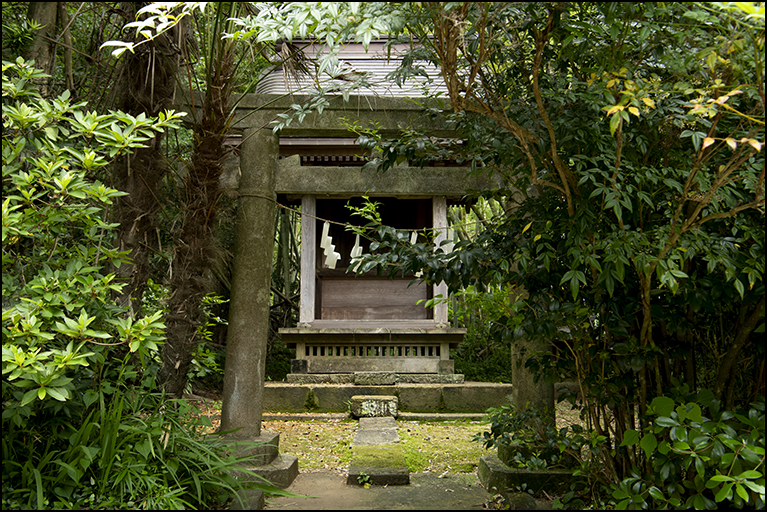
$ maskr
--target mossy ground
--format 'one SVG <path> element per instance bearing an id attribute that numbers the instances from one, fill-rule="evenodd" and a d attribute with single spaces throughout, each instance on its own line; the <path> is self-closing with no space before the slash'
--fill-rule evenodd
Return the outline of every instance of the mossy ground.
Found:
<path id="1" fill-rule="evenodd" d="M 478 421 L 419 422 L 399 420 L 398 424 L 402 450 L 407 464 L 411 472 L 426 472 L 475 473 L 481 456 L 492 452 L 485 450 L 480 443 L 471 440 L 475 433 L 489 430 L 489 425 Z M 266 420 L 262 422 L 262 430 L 280 433 L 280 452 L 298 457 L 300 472 L 321 472 L 346 473 L 352 458 L 351 443 L 357 430 L 357 420 L 318 420 L 306 421 L 284 420 Z M 212 426 L 206 430 L 213 432 L 218 427 L 221 402 L 212 400 L 199 404 L 204 413 L 212 418 Z M 580 422 L 577 411 L 571 411 L 564 403 L 557 406 L 557 419 L 558 427 Z"/>
<path id="2" fill-rule="evenodd" d="M 398 425 L 404 462 L 412 472 L 432 472 L 475 473 L 480 456 L 490 452 L 483 449 L 480 443 L 471 441 L 474 433 L 482 431 L 487 426 L 479 422 L 420 422 L 399 420 Z M 262 430 L 280 433 L 280 452 L 298 457 L 300 472 L 328 471 L 342 473 L 347 470 L 352 458 L 351 442 L 357 429 L 357 422 L 352 420 L 337 421 L 263 421 Z M 354 447 L 355 451 L 366 447 Z"/>
<path id="3" fill-rule="evenodd" d="M 401 444 L 407 464 L 411 472 L 430 472 L 471 473 L 475 472 L 480 458 L 489 452 L 482 447 L 481 443 L 472 441 L 472 437 L 477 433 L 487 429 L 486 425 L 480 422 L 461 421 L 453 422 L 428 422 L 398 421 Z"/>

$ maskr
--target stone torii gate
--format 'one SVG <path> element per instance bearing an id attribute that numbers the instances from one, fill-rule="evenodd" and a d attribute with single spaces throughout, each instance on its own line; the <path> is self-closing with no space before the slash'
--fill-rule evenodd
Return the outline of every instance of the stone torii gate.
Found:
<path id="1" fill-rule="evenodd" d="M 221 431 L 237 431 L 229 437 L 236 441 L 253 441 L 272 445 L 248 450 L 254 463 L 252 469 L 280 487 L 288 487 L 299 471 L 296 458 L 279 454 L 279 434 L 261 431 L 270 302 L 270 293 L 275 221 L 278 195 L 282 198 L 300 199 L 305 216 L 302 225 L 304 239 L 316 237 L 315 221 L 307 222 L 319 199 L 361 196 L 427 198 L 431 201 L 432 227 L 445 229 L 447 200 L 461 198 L 469 190 L 482 190 L 499 186 L 484 177 L 470 176 L 467 167 L 396 167 L 384 173 L 353 167 L 330 166 L 312 167 L 300 165 L 300 157 L 280 159 L 280 138 L 294 137 L 353 138 L 343 119 L 354 119 L 363 127 L 375 125 L 383 136 L 395 136 L 407 128 L 417 129 L 438 137 L 454 137 L 455 133 L 447 129 L 445 120 L 424 115 L 424 109 L 405 97 L 352 96 L 346 103 L 341 97 L 334 98 L 321 114 L 307 114 L 302 122 L 295 121 L 276 135 L 269 125 L 279 114 L 291 110 L 291 105 L 306 103 L 308 96 L 285 97 L 275 94 L 250 94 L 232 100 L 238 101 L 233 130 L 242 134 L 239 171 L 241 175 L 236 193 L 239 197 L 221 419 Z M 316 310 L 313 293 L 315 267 L 310 259 L 302 257 L 302 298 L 299 327 L 292 335 L 321 334 L 328 327 Z M 463 336 L 463 330 L 449 329 L 446 305 L 441 305 L 421 323 L 429 324 L 423 336 Z M 447 297 L 447 287 L 441 283 L 430 293 Z M 530 384 L 518 387 L 534 394 L 532 378 Z M 524 372 L 515 371 L 515 385 Z M 444 344 L 439 359 L 447 352 Z M 444 360 L 437 367 L 444 369 Z"/>
<path id="2" fill-rule="evenodd" d="M 221 431 L 237 430 L 232 439 L 266 442 L 278 445 L 278 435 L 262 432 L 261 425 L 270 302 L 270 287 L 277 194 L 301 197 L 304 208 L 309 209 L 317 197 L 384 196 L 415 196 L 432 198 L 436 227 L 446 226 L 446 219 L 442 225 L 447 198 L 460 198 L 469 190 L 479 190 L 489 185 L 486 179 L 467 176 L 469 169 L 464 167 L 417 168 L 401 166 L 384 173 L 353 167 L 301 167 L 297 158 L 279 160 L 279 137 L 352 137 L 341 118 L 356 119 L 362 127 L 375 122 L 383 135 L 395 135 L 407 127 L 426 130 L 434 136 L 447 137 L 455 134 L 445 129 L 444 120 L 432 120 L 423 115 L 423 109 L 405 98 L 351 97 L 347 103 L 337 96 L 321 114 L 310 114 L 300 123 L 293 123 L 277 135 L 272 132 L 270 122 L 280 113 L 307 98 L 283 98 L 268 94 L 251 94 L 239 99 L 234 128 L 241 132 L 239 197 L 230 306 L 221 424 Z M 287 475 L 297 473 L 296 462 L 275 452 L 262 456 L 262 462 Z M 434 311 L 432 322 L 443 329 L 447 326 L 447 305 Z M 302 321 L 313 320 L 313 304 L 301 303 Z M 293 478 L 289 476 L 282 478 L 272 472 L 265 475 L 280 485 L 287 486 Z M 447 295 L 446 286 L 442 283 L 433 293 Z M 302 291 L 310 286 L 309 279 L 302 275 Z M 305 270 L 310 276 L 314 268 Z"/>
<path id="3" fill-rule="evenodd" d="M 269 126 L 276 114 L 290 110 L 290 104 L 303 102 L 306 98 L 284 98 L 271 94 L 250 94 L 239 99 L 234 129 L 241 133 L 239 199 L 237 221 L 221 420 L 221 431 L 237 430 L 232 439 L 278 444 L 280 436 L 261 431 L 270 299 L 271 275 L 277 195 L 301 198 L 306 209 L 319 197 L 382 196 L 432 197 L 436 225 L 444 217 L 447 198 L 460 198 L 469 190 L 480 190 L 490 185 L 485 178 L 467 177 L 469 169 L 464 167 L 444 167 L 418 168 L 401 166 L 382 173 L 357 167 L 301 167 L 296 158 L 279 160 L 279 137 L 352 137 L 341 118 L 356 119 L 362 127 L 376 123 L 382 135 L 395 135 L 407 127 L 422 129 L 435 136 L 449 137 L 455 134 L 445 129 L 444 119 L 432 120 L 423 114 L 422 108 L 405 98 L 353 97 L 346 103 L 339 97 L 333 99 L 321 114 L 308 114 L 300 124 L 295 122 L 276 135 Z M 295 462 L 274 452 L 263 456 L 261 461 L 275 467 L 280 466 L 286 474 L 297 472 Z M 444 329 L 447 324 L 447 305 L 434 311 L 433 323 Z M 302 302 L 302 321 L 313 320 L 312 305 Z M 285 487 L 293 477 L 280 480 L 270 472 L 267 476 Z M 447 296 L 447 287 L 442 283 L 433 293 Z M 302 275 L 302 289 L 310 286 L 309 280 Z M 314 268 L 305 270 L 310 276 Z"/>

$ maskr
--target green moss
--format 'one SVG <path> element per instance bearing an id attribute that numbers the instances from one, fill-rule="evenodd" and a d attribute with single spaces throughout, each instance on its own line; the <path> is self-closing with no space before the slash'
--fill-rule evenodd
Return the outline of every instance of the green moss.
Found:
<path id="1" fill-rule="evenodd" d="M 306 410 L 310 411 L 318 408 L 319 404 L 316 396 L 312 390 L 309 390 L 304 406 Z"/>
<path id="2" fill-rule="evenodd" d="M 406 467 L 407 465 L 402 451 L 402 447 L 398 444 L 390 445 L 364 446 L 352 447 L 352 458 L 355 464 L 362 466 L 378 468 L 389 468 Z"/>
<path id="3" fill-rule="evenodd" d="M 446 412 L 447 408 L 444 399 L 443 393 L 440 390 L 440 397 L 438 405 L 438 412 Z"/>

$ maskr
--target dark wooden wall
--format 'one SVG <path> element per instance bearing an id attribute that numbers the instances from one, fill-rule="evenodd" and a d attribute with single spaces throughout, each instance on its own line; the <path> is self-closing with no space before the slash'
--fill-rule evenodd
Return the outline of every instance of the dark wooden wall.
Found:
<path id="1" fill-rule="evenodd" d="M 318 240 L 316 245 L 317 263 L 316 311 L 320 313 L 321 320 L 408 320 L 433 318 L 433 310 L 415 302 L 430 298 L 432 294 L 431 287 L 424 284 L 409 286 L 414 277 L 408 276 L 392 280 L 376 277 L 374 273 L 358 276 L 346 272 L 350 262 L 350 253 L 355 243 L 355 234 L 345 230 L 343 226 L 331 224 L 329 232 L 336 251 L 342 255 L 335 270 L 324 268 L 324 252 L 319 246 L 324 222 L 317 220 L 316 232 Z M 400 229 L 432 228 L 432 207 L 430 199 L 372 198 L 381 203 L 379 210 L 384 224 Z M 352 216 L 347 204 L 358 206 L 362 205 L 362 198 L 349 199 L 317 199 L 317 214 L 319 218 L 364 225 L 366 221 L 358 216 Z M 370 242 L 361 238 L 363 253 L 369 253 Z"/>

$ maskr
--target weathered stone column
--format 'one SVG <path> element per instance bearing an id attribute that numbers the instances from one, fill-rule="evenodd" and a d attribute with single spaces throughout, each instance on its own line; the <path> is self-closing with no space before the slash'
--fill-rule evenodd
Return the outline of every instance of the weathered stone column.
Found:
<path id="1" fill-rule="evenodd" d="M 225 369 L 221 423 L 221 431 L 240 428 L 234 438 L 254 438 L 260 436 L 269 320 L 270 294 L 275 211 L 274 182 L 279 150 L 278 138 L 270 129 L 250 130 L 244 134 L 241 150 L 241 166 L 242 174 L 239 191 L 240 195 L 238 210 Z"/>
<path id="2" fill-rule="evenodd" d="M 512 367 L 512 401 L 519 413 L 530 407 L 537 408 L 542 415 L 545 409 L 551 416 L 551 421 L 555 420 L 554 401 L 554 384 L 546 382 L 542 375 L 536 383 L 532 372 L 524 366 L 525 362 L 530 356 L 530 351 L 551 351 L 551 343 L 542 341 L 534 342 L 523 339 L 512 341 L 511 359 Z M 522 349 L 527 351 L 526 356 L 521 354 Z"/>

